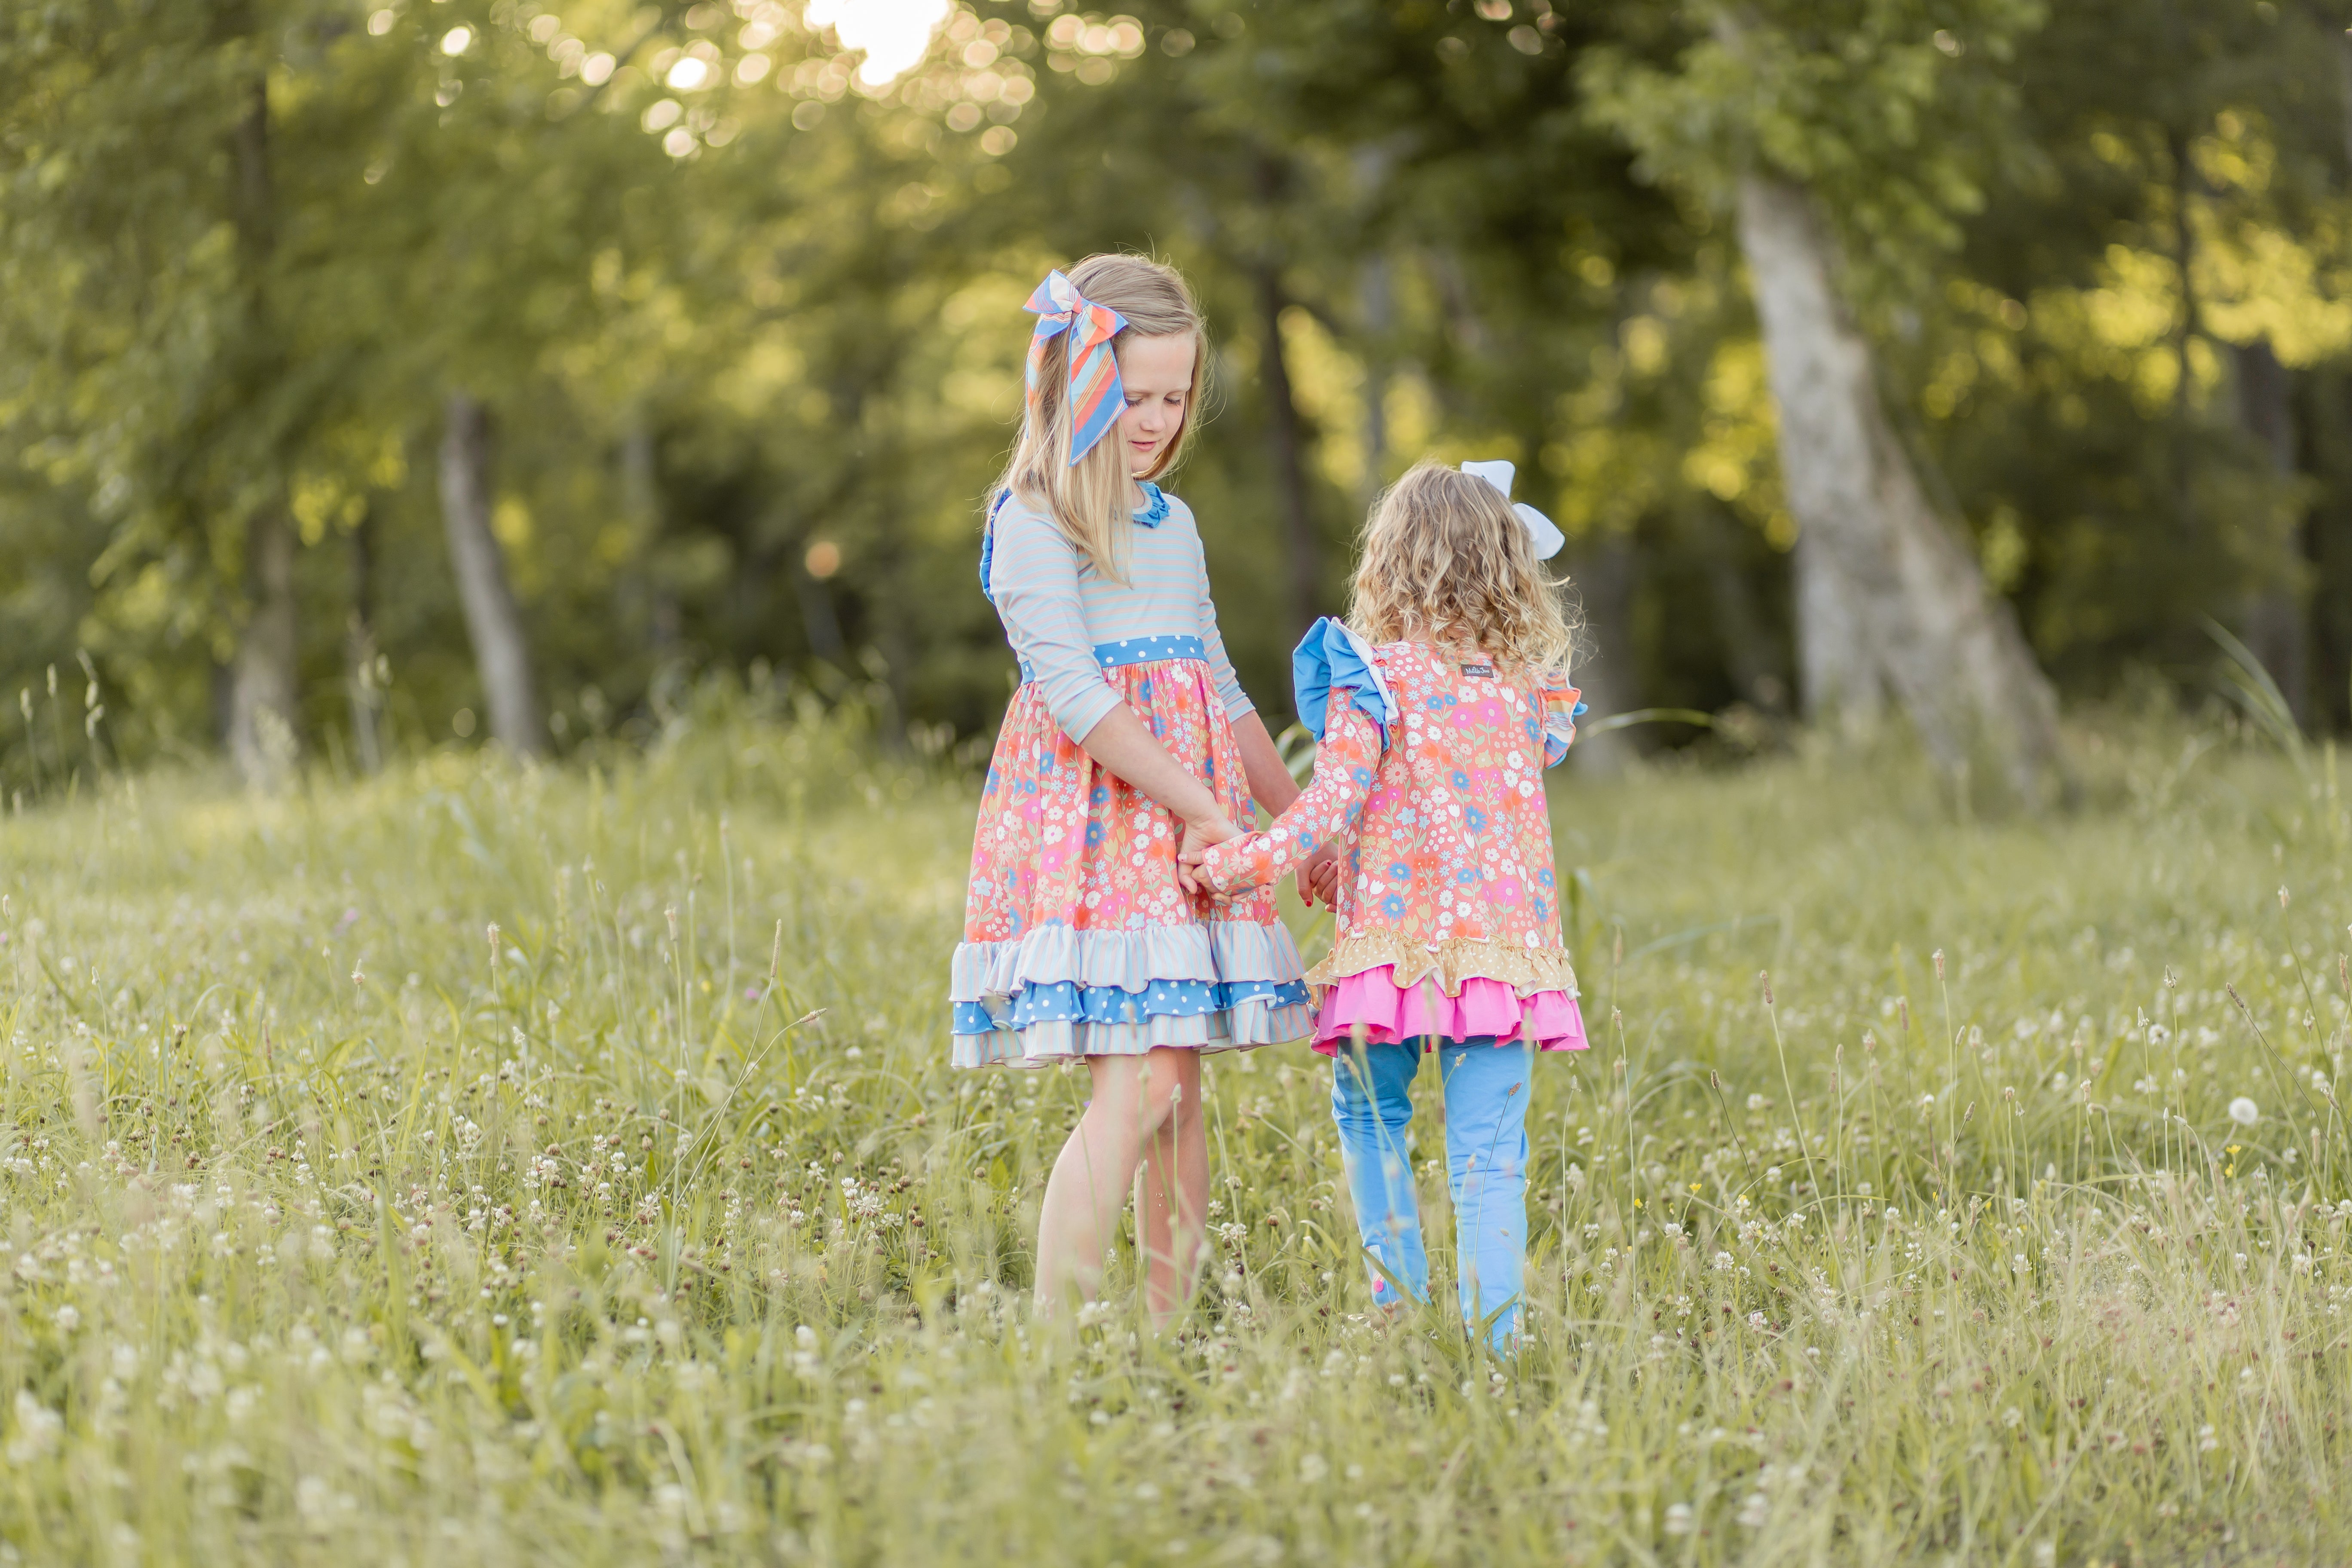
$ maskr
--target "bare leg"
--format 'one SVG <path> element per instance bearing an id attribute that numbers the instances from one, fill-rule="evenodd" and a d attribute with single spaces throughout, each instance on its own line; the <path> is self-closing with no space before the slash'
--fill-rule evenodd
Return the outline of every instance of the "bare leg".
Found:
<path id="1" fill-rule="evenodd" d="M 1162 1047 L 1142 1058 L 1102 1057 L 1087 1058 L 1093 1093 L 1089 1104 L 1057 1157 L 1042 1205 L 1037 1255 L 1036 1293 L 1040 1309 L 1050 1313 L 1073 1293 L 1091 1300 L 1099 1291 L 1104 1263 L 1145 1145 L 1169 1117 L 1179 1075 L 1176 1058 L 1191 1058 L 1192 1052 Z"/>
<path id="2" fill-rule="evenodd" d="M 1205 1127 L 1198 1056 L 1185 1051 L 1174 1065 L 1178 1076 L 1169 1116 L 1144 1148 L 1139 1195 L 1139 1215 L 1147 1258 L 1146 1301 L 1156 1328 L 1166 1329 L 1188 1301 L 1196 1285 L 1204 1253 L 1206 1207 L 1209 1191 Z"/>

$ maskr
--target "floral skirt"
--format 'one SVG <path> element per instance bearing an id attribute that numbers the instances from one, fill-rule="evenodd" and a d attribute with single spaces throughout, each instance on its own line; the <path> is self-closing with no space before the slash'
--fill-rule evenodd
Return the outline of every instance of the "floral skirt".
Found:
<path id="1" fill-rule="evenodd" d="M 1182 826 L 1175 815 L 1099 766 L 1055 723 L 1034 681 L 1017 689 L 998 737 L 978 816 L 962 940 L 952 957 L 950 993 L 954 1065 L 1038 1064 L 1099 1055 L 1139 1055 L 1160 1046 L 1218 1051 L 1305 1038 L 1313 1020 L 1301 960 L 1267 890 L 1223 904 L 1185 892 L 1175 877 Z M 1126 644 L 1097 648 L 1107 676 L 1177 762 L 1191 766 L 1240 825 L 1255 821 L 1238 748 L 1201 657 L 1121 659 Z"/>

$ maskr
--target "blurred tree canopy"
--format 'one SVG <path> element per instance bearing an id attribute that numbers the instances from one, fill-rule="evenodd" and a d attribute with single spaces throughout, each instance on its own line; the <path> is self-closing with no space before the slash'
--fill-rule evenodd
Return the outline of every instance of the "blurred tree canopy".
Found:
<path id="1" fill-rule="evenodd" d="M 38 794 L 93 764 L 233 749 L 250 773 L 306 751 L 367 766 L 387 747 L 470 743 L 488 734 L 479 600 L 460 595 L 462 498 L 473 484 L 553 746 L 658 726 L 685 684 L 715 668 L 869 689 L 921 745 L 988 731 L 1013 668 L 974 578 L 981 506 L 1018 415 L 1025 294 L 1046 268 L 1098 248 L 1149 249 L 1188 271 L 1216 336 L 1213 418 L 1177 486 L 1200 515 L 1226 633 L 1254 696 L 1286 708 L 1286 651 L 1310 616 L 1340 607 L 1352 530 L 1377 489 L 1419 456 L 1512 458 L 1522 492 L 1565 526 L 1591 625 L 1585 678 L 1610 705 L 1738 710 L 1765 731 L 1798 704 L 1792 519 L 1732 192 L 1757 167 L 1805 182 L 1833 234 L 1890 427 L 2061 691 L 2096 700 L 2136 681 L 2211 690 L 2210 618 L 2244 638 L 2307 729 L 2352 724 L 2352 82 L 2339 8 L 2295 0 L 1814 0 L 1736 6 L 1661 0 L 1161 0 L 1097 14 L 1060 0 L 21 0 L 0 16 L 0 791 Z"/>

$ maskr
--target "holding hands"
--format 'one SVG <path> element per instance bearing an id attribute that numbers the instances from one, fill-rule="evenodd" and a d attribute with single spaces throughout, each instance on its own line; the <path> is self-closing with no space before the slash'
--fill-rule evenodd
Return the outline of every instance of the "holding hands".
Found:
<path id="1" fill-rule="evenodd" d="M 1223 898 L 1197 874 L 1211 847 L 1242 837 L 1242 830 L 1220 811 L 1214 809 L 1198 817 L 1186 818 L 1180 846 L 1177 875 L 1180 885 L 1190 894 Z"/>
<path id="2" fill-rule="evenodd" d="M 1189 892 L 1223 900 L 1245 889 L 1220 890 L 1201 873 L 1212 847 L 1243 836 L 1228 819 L 1219 816 L 1213 821 L 1188 822 L 1180 849 L 1178 874 L 1180 882 Z M 1337 845 L 1325 845 L 1300 866 L 1297 876 L 1300 899 L 1311 908 L 1318 903 L 1336 911 L 1339 873 Z"/>

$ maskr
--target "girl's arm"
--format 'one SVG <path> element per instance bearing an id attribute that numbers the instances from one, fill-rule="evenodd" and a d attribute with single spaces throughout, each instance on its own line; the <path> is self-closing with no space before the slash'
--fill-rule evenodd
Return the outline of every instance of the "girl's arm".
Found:
<path id="1" fill-rule="evenodd" d="M 1579 689 L 1568 684 L 1566 671 L 1550 671 L 1540 677 L 1539 702 L 1546 768 L 1555 767 L 1563 762 L 1575 737 L 1575 719 L 1583 710 Z"/>
<path id="2" fill-rule="evenodd" d="M 1203 783 L 1172 758 L 1105 676 L 1095 659 L 1084 621 L 1076 552 L 1053 524 L 1016 500 L 1002 509 L 994 520 L 988 588 L 1015 648 L 1042 689 L 1049 710 L 1065 732 L 1103 767 L 1176 814 L 1187 826 L 1186 844 L 1220 842 L 1238 832 Z"/>
<path id="3" fill-rule="evenodd" d="M 1300 790 L 1284 765 L 1262 719 L 1240 685 L 1222 637 L 1209 589 L 1204 555 L 1196 566 L 1198 622 L 1213 679 L 1238 743 L 1244 773 L 1254 801 L 1278 817 L 1297 799 Z M 1200 546 L 1195 533 L 1194 544 L 1197 554 Z"/>
<path id="4" fill-rule="evenodd" d="M 1240 833 L 1203 782 L 1172 758 L 1131 708 L 1120 701 L 1078 743 L 1098 764 L 1173 812 L 1187 826 L 1181 850 L 1224 842 Z"/>
<path id="5" fill-rule="evenodd" d="M 1299 796 L 1300 789 L 1285 764 L 1262 719 L 1252 710 L 1232 722 L 1253 800 L 1276 817 L 1283 815 Z"/>
<path id="6" fill-rule="evenodd" d="M 1306 863 L 1321 848 L 1354 830 L 1369 795 L 1381 748 L 1381 732 L 1372 720 L 1346 700 L 1346 689 L 1333 691 L 1328 722 L 1310 784 L 1267 831 L 1238 837 L 1209 848 L 1188 851 L 1184 858 L 1197 867 L 1196 879 L 1210 890 L 1223 895 L 1268 884 Z"/>

